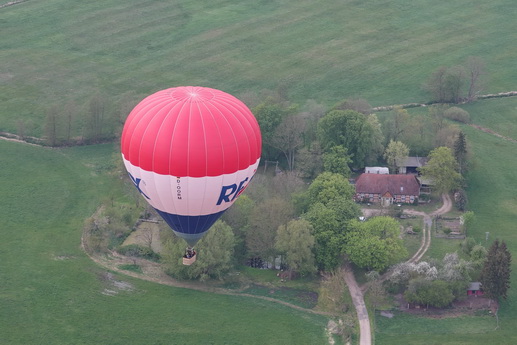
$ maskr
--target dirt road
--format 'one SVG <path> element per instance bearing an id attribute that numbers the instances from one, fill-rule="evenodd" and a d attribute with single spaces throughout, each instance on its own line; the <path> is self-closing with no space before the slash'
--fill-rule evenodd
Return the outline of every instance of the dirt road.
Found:
<path id="1" fill-rule="evenodd" d="M 429 214 L 422 212 L 411 210 L 404 210 L 405 214 L 423 216 L 423 229 L 421 245 L 417 251 L 407 262 L 414 263 L 419 261 L 427 251 L 431 245 L 431 241 L 432 217 L 433 216 L 444 214 L 450 211 L 452 207 L 452 200 L 448 194 L 442 194 L 442 199 L 443 203 L 441 207 Z"/>
<path id="2" fill-rule="evenodd" d="M 345 282 L 347 285 L 354 304 L 359 322 L 360 332 L 360 338 L 359 345 L 371 345 L 371 331 L 369 318 L 367 309 L 364 301 L 364 297 L 362 292 L 356 281 L 352 270 L 348 263 L 343 266 L 344 278 Z"/>

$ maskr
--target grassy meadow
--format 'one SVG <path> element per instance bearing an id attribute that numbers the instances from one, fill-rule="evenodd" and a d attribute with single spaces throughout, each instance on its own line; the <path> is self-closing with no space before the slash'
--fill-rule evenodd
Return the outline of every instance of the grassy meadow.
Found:
<path id="1" fill-rule="evenodd" d="M 93 213 L 100 200 L 110 194 L 116 198 L 124 198 L 117 189 L 117 183 L 99 172 L 105 162 L 110 160 L 115 145 L 102 145 L 64 149 L 48 149 L 0 140 L 0 171 L 2 203 L 0 209 L 0 231 L 2 239 L 0 243 L 0 344 L 179 344 L 321 344 L 326 342 L 324 331 L 327 321 L 326 317 L 299 312 L 281 305 L 251 298 L 218 295 L 164 286 L 132 279 L 105 271 L 88 258 L 79 246 L 83 221 Z"/>
<path id="2" fill-rule="evenodd" d="M 294 101 L 303 105 L 309 99 L 329 105 L 346 98 L 363 97 L 373 105 L 397 104 L 430 100 L 420 87 L 437 67 L 463 64 L 468 56 L 479 56 L 485 61 L 490 75 L 485 90 L 492 93 L 511 90 L 517 77 L 515 65 L 517 29 L 514 18 L 516 3 L 512 0 L 499 0 L 488 2 L 464 0 L 430 2 L 425 0 L 333 0 L 322 2 L 307 0 L 218 0 L 128 1 L 112 0 L 89 2 L 74 0 L 29 1 L 0 9 L 0 103 L 0 131 L 17 132 L 20 120 L 26 121 L 27 134 L 41 137 L 46 109 L 72 101 L 77 105 L 76 123 L 81 124 L 81 114 L 87 111 L 87 103 L 96 92 L 109 98 L 112 113 L 128 95 L 139 99 L 152 92 L 168 87 L 182 85 L 199 85 L 217 88 L 237 95 L 281 88 Z"/>
<path id="3" fill-rule="evenodd" d="M 127 99 L 140 99 L 152 92 L 177 85 L 199 85 L 217 88 L 242 97 L 277 89 L 284 90 L 292 101 L 303 105 L 309 98 L 328 106 L 346 98 L 366 98 L 373 106 L 428 101 L 429 97 L 420 87 L 437 67 L 463 64 L 469 55 L 481 57 L 487 65 L 484 94 L 516 90 L 517 23 L 514 18 L 517 8 L 515 0 L 474 1 L 376 0 L 331 0 L 322 2 L 307 0 L 181 0 L 163 1 L 107 0 L 100 2 L 69 0 L 29 0 L 0 10 L 0 131 L 19 132 L 22 122 L 28 135 L 43 136 L 46 110 L 75 101 L 75 135 L 81 135 L 79 129 L 93 94 L 100 93 L 108 99 L 108 113 L 119 113 Z M 104 174 L 117 145 L 103 145 L 62 149 L 47 149 L 0 140 L 0 235 L 0 343 L 11 344 L 321 344 L 327 342 L 323 331 L 328 319 L 260 300 L 233 296 L 222 296 L 162 286 L 112 274 L 95 265 L 79 248 L 82 225 L 104 198 L 126 198 L 112 179 Z M 491 238 L 504 239 L 517 258 L 516 222 L 517 218 L 517 145 L 464 125 L 473 155 L 473 165 L 467 180 L 470 206 L 478 218 L 469 235 L 482 243 L 488 230 Z M 387 320 L 377 318 L 375 344 L 517 344 L 517 262 L 515 258 L 509 300 L 500 307 L 500 328 L 494 332 L 495 320 L 490 317 L 465 317 L 452 320 L 410 319 L 400 316 Z M 483 100 L 463 107 L 470 113 L 473 122 L 517 140 L 517 98 Z M 439 257 L 456 246 L 436 239 L 428 255 Z"/>

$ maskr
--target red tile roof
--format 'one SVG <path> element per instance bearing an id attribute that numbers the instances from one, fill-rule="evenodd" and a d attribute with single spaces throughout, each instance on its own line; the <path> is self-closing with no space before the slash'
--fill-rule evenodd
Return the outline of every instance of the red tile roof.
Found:
<path id="1" fill-rule="evenodd" d="M 396 175 L 372 174 L 365 173 L 360 175 L 355 184 L 356 189 L 356 193 L 361 193 L 384 194 L 388 192 L 393 195 L 419 195 L 420 185 L 415 175 L 395 174 Z"/>

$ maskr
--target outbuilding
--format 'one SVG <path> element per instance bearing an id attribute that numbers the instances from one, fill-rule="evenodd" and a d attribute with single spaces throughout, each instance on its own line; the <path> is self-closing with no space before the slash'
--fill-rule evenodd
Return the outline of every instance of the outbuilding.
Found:
<path id="1" fill-rule="evenodd" d="M 474 295 L 475 296 L 480 296 L 484 294 L 484 293 L 481 287 L 482 284 L 479 282 L 471 282 L 468 287 L 467 290 L 467 295 L 470 296 Z"/>

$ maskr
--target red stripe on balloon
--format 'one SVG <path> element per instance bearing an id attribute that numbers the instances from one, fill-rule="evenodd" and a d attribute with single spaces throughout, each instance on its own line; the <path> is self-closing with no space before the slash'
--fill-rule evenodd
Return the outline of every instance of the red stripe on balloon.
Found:
<path id="1" fill-rule="evenodd" d="M 200 87 L 178 87 L 160 91 L 142 100 L 129 115 L 123 130 L 121 141 L 121 149 L 125 159 L 142 169 L 166 175 L 200 177 L 232 173 L 246 168 L 257 161 L 261 153 L 261 138 L 259 126 L 251 111 L 239 100 L 233 96 L 219 90 Z"/>

